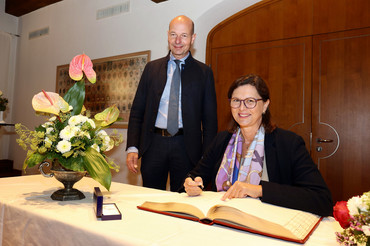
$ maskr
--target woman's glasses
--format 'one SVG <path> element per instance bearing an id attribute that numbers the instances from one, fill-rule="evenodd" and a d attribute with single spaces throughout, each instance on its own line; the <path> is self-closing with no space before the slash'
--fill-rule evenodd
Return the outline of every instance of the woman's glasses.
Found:
<path id="1" fill-rule="evenodd" d="M 264 99 L 258 99 L 250 97 L 249 98 L 243 99 L 233 98 L 229 99 L 230 103 L 230 106 L 233 108 L 239 108 L 241 106 L 241 102 L 243 102 L 245 107 L 249 109 L 252 109 L 256 107 L 258 101 Z"/>

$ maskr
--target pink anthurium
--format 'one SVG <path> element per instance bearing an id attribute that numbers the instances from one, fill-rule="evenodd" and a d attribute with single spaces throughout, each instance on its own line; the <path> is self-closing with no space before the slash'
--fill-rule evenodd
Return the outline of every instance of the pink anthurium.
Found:
<path id="1" fill-rule="evenodd" d="M 82 55 L 78 55 L 74 57 L 70 63 L 69 70 L 69 74 L 72 79 L 76 81 L 82 80 L 83 76 L 83 72 L 84 72 L 87 78 L 91 83 L 95 83 L 96 81 L 96 74 L 94 70 L 93 69 L 93 64 L 91 60 L 87 55 L 83 54 Z"/>
<path id="2" fill-rule="evenodd" d="M 114 105 L 106 109 L 102 112 L 95 115 L 94 118 L 99 121 L 101 121 L 101 126 L 107 126 L 115 122 L 117 119 L 119 115 L 119 111 L 116 105 Z"/>
<path id="3" fill-rule="evenodd" d="M 59 115 L 59 111 L 66 112 L 69 110 L 69 105 L 63 98 L 59 96 L 59 94 L 52 92 L 47 92 L 43 91 L 35 95 L 32 100 L 32 105 L 35 111 L 42 112 L 50 113 L 52 114 Z"/>

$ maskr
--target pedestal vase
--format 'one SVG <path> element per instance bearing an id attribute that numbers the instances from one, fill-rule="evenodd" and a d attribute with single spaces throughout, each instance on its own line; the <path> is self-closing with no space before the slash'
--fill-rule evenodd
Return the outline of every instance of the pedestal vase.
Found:
<path id="1" fill-rule="evenodd" d="M 3 120 L 3 115 L 4 111 L 0 111 L 0 123 L 5 123 L 4 118 Z"/>
<path id="2" fill-rule="evenodd" d="M 80 172 L 68 170 L 61 166 L 57 160 L 53 160 L 51 168 L 48 174 L 44 172 L 43 168 L 50 165 L 49 162 L 44 162 L 40 164 L 39 169 L 42 175 L 46 177 L 54 177 L 64 185 L 64 189 L 57 190 L 50 196 L 54 200 L 64 201 L 75 200 L 80 200 L 85 198 L 84 194 L 78 190 L 73 188 L 73 185 L 80 180 L 86 175 L 87 171 Z"/>

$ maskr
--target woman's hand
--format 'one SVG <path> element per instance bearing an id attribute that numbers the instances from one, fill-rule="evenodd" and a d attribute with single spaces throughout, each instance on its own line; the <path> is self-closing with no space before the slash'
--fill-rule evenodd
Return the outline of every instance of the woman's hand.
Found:
<path id="1" fill-rule="evenodd" d="M 189 177 L 185 179 L 184 185 L 186 193 L 190 196 L 197 196 L 201 194 L 202 193 L 203 183 L 203 182 L 201 177 L 196 177 L 194 180 L 190 177 Z"/>
<path id="2" fill-rule="evenodd" d="M 249 196 L 255 198 L 262 197 L 262 186 L 260 185 L 255 185 L 249 184 L 244 182 L 236 181 L 228 190 L 221 199 L 222 200 L 230 199 L 235 198 L 241 198 Z"/>

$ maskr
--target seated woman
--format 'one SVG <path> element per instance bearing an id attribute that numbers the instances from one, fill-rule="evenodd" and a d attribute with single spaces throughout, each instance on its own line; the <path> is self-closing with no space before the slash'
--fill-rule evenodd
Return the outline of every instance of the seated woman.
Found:
<path id="1" fill-rule="evenodd" d="M 228 94 L 231 110 L 233 125 L 230 131 L 220 132 L 196 167 L 190 172 L 184 183 L 185 190 L 189 196 L 201 195 L 202 190 L 198 187 L 206 186 L 212 181 L 212 191 L 226 191 L 221 200 L 246 197 L 260 198 L 262 202 L 309 212 L 322 216 L 331 216 L 333 205 L 331 194 L 319 171 L 310 156 L 301 137 L 292 132 L 278 128 L 271 123 L 271 115 L 268 107 L 270 102 L 269 89 L 261 77 L 252 74 L 239 78 L 231 84 Z"/>

